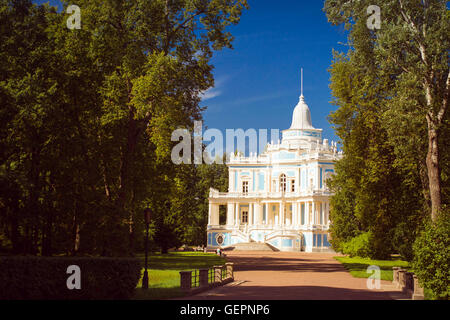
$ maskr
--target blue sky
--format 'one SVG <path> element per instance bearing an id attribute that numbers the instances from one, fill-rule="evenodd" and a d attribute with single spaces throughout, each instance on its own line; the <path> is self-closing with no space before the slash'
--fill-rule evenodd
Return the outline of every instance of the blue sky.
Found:
<path id="1" fill-rule="evenodd" d="M 202 101 L 208 107 L 204 114 L 205 125 L 209 128 L 216 128 L 223 131 L 227 128 L 286 129 L 290 127 L 294 108 L 298 101 L 300 93 L 300 68 L 304 68 L 304 99 L 310 108 L 314 128 L 323 128 L 323 137 L 332 140 L 338 140 L 327 120 L 328 114 L 336 108 L 330 104 L 332 98 L 329 86 L 330 76 L 328 72 L 332 59 L 332 49 L 343 51 L 348 50 L 342 43 L 346 42 L 347 36 L 342 27 L 335 27 L 328 23 L 322 8 L 324 1 L 295 1 L 249 0 L 250 9 L 244 13 L 239 24 L 230 29 L 235 36 L 234 49 L 217 52 L 213 60 L 216 87 L 209 92 L 213 98 Z"/>
<path id="2" fill-rule="evenodd" d="M 338 140 L 326 117 L 336 108 L 330 104 L 332 98 L 329 87 L 329 69 L 332 59 L 332 48 L 342 52 L 348 50 L 342 43 L 346 42 L 347 36 L 342 27 L 336 27 L 329 24 L 323 11 L 323 1 L 287 0 L 280 1 L 266 0 L 249 0 L 250 9 L 244 12 L 238 25 L 229 28 L 235 38 L 232 50 L 227 49 L 217 52 L 212 60 L 216 86 L 208 91 L 201 105 L 208 107 L 204 113 L 204 126 L 221 130 L 225 138 L 225 129 L 277 129 L 282 130 L 290 128 L 292 113 L 300 95 L 300 68 L 304 68 L 304 99 L 310 108 L 314 127 L 323 129 L 323 137 L 332 140 Z M 57 5 L 59 0 L 50 0 L 50 4 Z M 39 3 L 48 1 L 35 1 Z"/>

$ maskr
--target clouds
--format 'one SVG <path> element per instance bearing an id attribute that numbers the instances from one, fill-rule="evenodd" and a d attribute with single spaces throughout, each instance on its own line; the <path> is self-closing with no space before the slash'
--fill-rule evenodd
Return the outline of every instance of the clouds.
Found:
<path id="1" fill-rule="evenodd" d="M 218 97 L 218 96 L 222 95 L 223 91 L 224 84 L 229 80 L 230 76 L 222 76 L 215 80 L 215 86 L 205 91 L 200 94 L 201 100 L 204 101 Z"/>
<path id="2" fill-rule="evenodd" d="M 201 94 L 200 96 L 202 101 L 206 101 L 207 100 L 212 99 L 221 95 L 222 93 L 222 91 L 214 87 L 213 87 L 202 93 Z"/>

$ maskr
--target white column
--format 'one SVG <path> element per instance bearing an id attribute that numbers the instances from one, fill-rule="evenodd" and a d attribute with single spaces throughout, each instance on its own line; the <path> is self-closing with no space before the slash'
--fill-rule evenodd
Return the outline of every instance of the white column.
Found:
<path id="1" fill-rule="evenodd" d="M 216 204 L 213 206 L 214 210 L 214 216 L 213 223 L 214 225 L 218 225 L 220 224 L 219 213 L 220 212 L 219 208 L 219 204 Z"/>
<path id="2" fill-rule="evenodd" d="M 294 226 L 297 225 L 297 202 L 293 202 L 292 205 L 292 223 L 290 223 Z"/>
<path id="3" fill-rule="evenodd" d="M 233 192 L 234 186 L 234 170 L 229 170 L 229 189 L 228 187 L 229 192 Z"/>
<path id="4" fill-rule="evenodd" d="M 235 204 L 235 225 L 239 225 L 240 224 L 239 215 L 239 203 L 235 203 L 234 206 Z"/>
<path id="5" fill-rule="evenodd" d="M 231 226 L 232 225 L 234 224 L 234 204 L 230 202 L 228 202 L 227 205 L 227 225 Z"/>
<path id="6" fill-rule="evenodd" d="M 268 203 L 265 203 L 263 204 L 265 208 L 265 217 L 264 224 L 267 225 L 268 223 Z"/>
<path id="7" fill-rule="evenodd" d="M 308 201 L 309 202 L 305 202 L 305 222 L 307 225 L 311 224 L 310 218 L 309 215 L 310 206 L 310 202 Z"/>
<path id="8" fill-rule="evenodd" d="M 301 208 L 302 202 L 299 202 L 298 205 L 298 218 L 299 216 L 298 224 L 300 225 L 302 224 L 301 217 Z"/>
<path id="9" fill-rule="evenodd" d="M 295 226 L 296 224 L 297 226 L 297 204 L 298 203 L 294 202 L 292 204 L 292 222 L 291 224 Z"/>
<path id="10" fill-rule="evenodd" d="M 312 220 L 313 218 L 312 224 L 317 224 L 316 217 L 316 205 L 314 201 L 312 203 Z"/>
<path id="11" fill-rule="evenodd" d="M 253 224 L 253 204 L 251 203 L 249 203 L 248 221 L 248 224 L 249 226 Z"/>
<path id="12" fill-rule="evenodd" d="M 322 225 L 326 224 L 325 223 L 325 219 L 324 221 L 325 216 L 324 211 L 324 202 L 320 202 L 319 207 L 319 215 L 320 213 L 319 222 L 320 220 L 322 221 Z"/>
<path id="13" fill-rule="evenodd" d="M 241 182 L 240 173 L 237 169 L 238 174 L 237 175 L 237 189 L 235 191 L 237 192 L 242 193 L 242 187 Z"/>
<path id="14" fill-rule="evenodd" d="M 212 209 L 212 204 L 213 203 L 209 202 L 208 218 L 208 225 L 211 225 Z"/>
<path id="15" fill-rule="evenodd" d="M 255 205 L 255 219 L 254 223 L 257 225 L 261 225 L 262 218 L 261 215 L 261 208 L 260 203 L 256 202 L 258 203 L 253 204 Z"/>
<path id="16" fill-rule="evenodd" d="M 279 214 L 279 225 L 284 225 L 285 223 L 285 213 L 284 215 L 285 209 L 285 203 L 283 201 L 280 203 Z"/>

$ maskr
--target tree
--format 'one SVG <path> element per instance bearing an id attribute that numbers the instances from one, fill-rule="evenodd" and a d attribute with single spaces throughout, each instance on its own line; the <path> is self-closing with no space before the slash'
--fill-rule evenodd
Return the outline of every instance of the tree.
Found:
<path id="1" fill-rule="evenodd" d="M 197 218 L 198 223 L 195 232 L 197 233 L 196 242 L 206 245 L 207 244 L 206 233 L 206 229 L 208 221 L 209 209 L 209 196 L 210 188 L 214 188 L 222 192 L 228 192 L 229 176 L 228 167 L 226 164 L 226 154 L 224 154 L 222 160 L 222 165 L 215 162 L 211 164 L 203 164 L 198 166 L 198 174 L 199 180 L 198 184 L 199 194 L 198 196 L 199 200 L 199 208 Z"/>
<path id="2" fill-rule="evenodd" d="M 153 207 L 164 227 L 178 221 L 189 224 L 192 214 L 185 215 L 180 206 L 188 205 L 192 168 L 177 168 L 170 160 L 171 132 L 178 127 L 192 128 L 194 120 L 201 120 L 200 93 L 213 86 L 211 58 L 215 50 L 231 48 L 232 38 L 227 26 L 239 22 L 240 15 L 247 5 L 245 0 L 194 1 L 183 0 L 131 1 L 79 1 L 83 28 L 71 30 L 66 27 L 66 14 L 46 5 L 38 6 L 27 0 L 0 0 L 0 19 L 3 27 L 0 31 L 0 57 L 9 63 L 0 65 L 0 121 L 0 180 L 8 187 L 0 187 L 0 234 L 10 240 L 13 252 L 50 254 L 57 252 L 111 255 L 130 255 L 136 247 L 135 235 L 143 230 L 142 211 L 146 206 Z M 183 201 L 176 198 L 176 192 L 186 192 Z M 178 224 L 179 229 L 181 236 L 185 230 Z"/>
<path id="3" fill-rule="evenodd" d="M 431 216 L 435 221 L 442 204 L 441 166 L 440 140 L 447 111 L 450 92 L 450 77 L 448 59 L 448 50 L 450 43 L 450 24 L 449 13 L 446 6 L 446 1 L 437 0 L 417 1 L 407 0 L 375 1 L 364 1 L 326 0 L 324 9 L 330 22 L 334 24 L 345 23 L 348 28 L 364 24 L 367 19 L 367 8 L 371 5 L 377 5 L 381 8 L 382 16 L 382 24 L 379 30 L 371 31 L 370 39 L 374 47 L 374 57 L 381 70 L 397 80 L 390 96 L 399 99 L 409 96 L 409 92 L 403 91 L 407 82 L 413 80 L 420 85 L 420 96 L 414 102 L 419 109 L 423 122 L 427 125 L 428 145 L 426 160 L 429 198 L 431 203 Z"/>

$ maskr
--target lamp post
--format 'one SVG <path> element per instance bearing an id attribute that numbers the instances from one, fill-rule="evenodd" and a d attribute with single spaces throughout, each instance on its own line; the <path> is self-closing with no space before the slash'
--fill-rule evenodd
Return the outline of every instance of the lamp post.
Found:
<path id="1" fill-rule="evenodd" d="M 147 207 L 144 211 L 144 216 L 146 227 L 146 231 L 145 250 L 145 269 L 142 281 L 142 288 L 144 289 L 148 289 L 148 273 L 147 269 L 148 253 L 148 239 L 149 227 L 151 216 L 151 210 Z"/>

